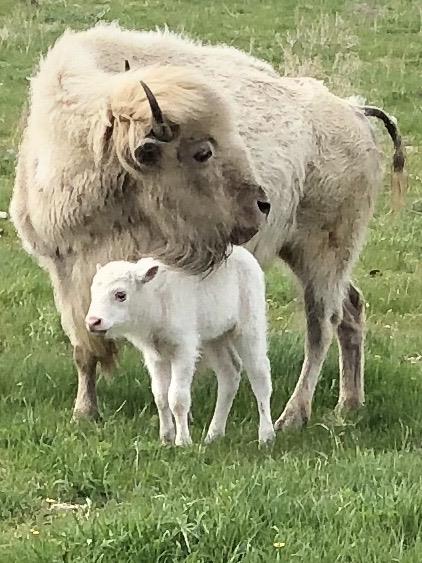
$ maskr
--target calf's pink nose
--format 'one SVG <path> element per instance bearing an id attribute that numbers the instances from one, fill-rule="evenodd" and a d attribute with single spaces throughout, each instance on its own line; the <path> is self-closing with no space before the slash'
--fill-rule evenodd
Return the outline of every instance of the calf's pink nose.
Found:
<path id="1" fill-rule="evenodd" d="M 102 319 L 97 317 L 88 317 L 86 321 L 88 327 L 90 331 L 94 331 L 100 329 L 102 323 Z"/>

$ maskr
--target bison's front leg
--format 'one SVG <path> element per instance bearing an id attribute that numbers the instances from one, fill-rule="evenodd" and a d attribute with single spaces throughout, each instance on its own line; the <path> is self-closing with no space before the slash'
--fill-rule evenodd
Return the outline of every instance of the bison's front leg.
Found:
<path id="1" fill-rule="evenodd" d="M 96 383 L 96 374 L 97 358 L 89 351 L 81 346 L 77 345 L 74 348 L 74 361 L 77 369 L 78 379 L 78 390 L 73 412 L 73 419 L 88 418 L 96 419 L 99 418 L 99 414 L 97 402 Z"/>

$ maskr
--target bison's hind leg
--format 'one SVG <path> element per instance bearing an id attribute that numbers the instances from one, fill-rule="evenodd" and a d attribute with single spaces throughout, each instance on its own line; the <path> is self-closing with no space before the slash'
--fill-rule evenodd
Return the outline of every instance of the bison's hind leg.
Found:
<path id="1" fill-rule="evenodd" d="M 362 297 L 359 292 L 350 282 L 350 272 L 360 249 L 366 214 L 357 213 L 353 214 L 344 210 L 329 227 L 321 228 L 320 222 L 313 216 L 306 217 L 292 237 L 291 241 L 281 249 L 280 256 L 290 267 L 299 280 L 303 288 L 306 320 L 307 327 L 305 345 L 305 356 L 300 376 L 294 391 L 283 412 L 276 423 L 276 429 L 303 426 L 310 418 L 313 396 L 323 364 L 334 334 L 337 334 L 340 351 L 340 391 L 339 406 L 346 408 L 355 408 L 363 403 L 363 353 L 364 309 Z"/>
<path id="2" fill-rule="evenodd" d="M 341 318 L 342 286 L 341 279 L 337 283 L 324 285 L 309 279 L 304 288 L 304 298 L 306 321 L 305 356 L 300 375 L 293 393 L 288 402 L 283 412 L 275 423 L 275 430 L 294 428 L 299 428 L 306 425 L 311 415 L 313 397 L 323 364 L 332 341 L 333 334 Z"/>
<path id="3" fill-rule="evenodd" d="M 341 411 L 345 411 L 356 410 L 364 404 L 364 338 L 365 316 L 365 304 L 361 293 L 354 285 L 350 284 L 348 291 L 343 302 L 343 316 L 342 321 L 339 325 L 337 331 L 339 350 L 340 380 L 340 389 L 339 398 L 337 409 Z"/>

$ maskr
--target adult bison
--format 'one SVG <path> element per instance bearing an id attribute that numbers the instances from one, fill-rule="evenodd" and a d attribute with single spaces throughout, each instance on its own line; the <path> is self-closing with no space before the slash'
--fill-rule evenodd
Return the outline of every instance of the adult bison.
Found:
<path id="1" fill-rule="evenodd" d="M 113 343 L 89 335 L 83 323 L 89 304 L 89 289 L 96 263 L 119 259 L 133 260 L 152 252 L 167 262 L 193 272 L 205 272 L 223 259 L 230 243 L 247 244 L 263 266 L 280 256 L 302 282 L 307 322 L 305 359 L 297 386 L 275 427 L 300 426 L 309 419 L 315 386 L 334 331 L 340 346 L 340 407 L 355 408 L 363 403 L 363 350 L 364 306 L 361 294 L 350 282 L 351 270 L 361 248 L 381 177 L 381 158 L 365 113 L 382 117 L 395 143 L 395 172 L 398 180 L 404 164 L 397 127 L 381 110 L 360 108 L 331 94 L 318 80 L 281 78 L 271 66 L 230 47 L 201 45 L 167 32 L 135 32 L 122 30 L 116 25 L 99 25 L 83 33 L 66 32 L 47 54 L 31 84 L 31 108 L 21 147 L 11 208 L 13 220 L 25 247 L 50 274 L 64 329 L 72 342 L 78 375 L 78 391 L 73 415 L 94 416 L 98 413 L 95 383 L 97 363 L 109 368 L 116 352 Z"/>

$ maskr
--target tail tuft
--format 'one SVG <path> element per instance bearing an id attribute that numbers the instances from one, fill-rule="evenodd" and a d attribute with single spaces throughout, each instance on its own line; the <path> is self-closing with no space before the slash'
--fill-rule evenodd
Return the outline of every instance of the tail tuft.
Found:
<path id="1" fill-rule="evenodd" d="M 398 128 L 397 119 L 390 116 L 380 108 L 369 106 L 362 106 L 361 108 L 367 116 L 377 117 L 378 119 L 382 120 L 394 144 L 395 150 L 393 157 L 392 167 L 391 186 L 392 195 L 391 200 L 392 210 L 396 212 L 405 206 L 405 198 L 408 186 L 407 175 L 405 171 L 405 154 L 401 136 Z"/>

